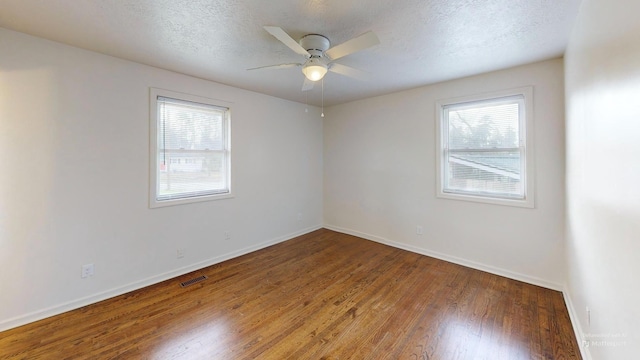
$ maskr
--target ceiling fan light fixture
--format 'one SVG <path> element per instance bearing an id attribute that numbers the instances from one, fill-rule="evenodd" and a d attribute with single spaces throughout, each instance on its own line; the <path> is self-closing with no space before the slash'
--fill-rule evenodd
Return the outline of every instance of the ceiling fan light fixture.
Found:
<path id="1" fill-rule="evenodd" d="M 327 67 L 320 59 L 316 58 L 311 58 L 306 62 L 302 68 L 303 74 L 311 81 L 316 81 L 320 80 L 324 77 L 327 72 Z"/>

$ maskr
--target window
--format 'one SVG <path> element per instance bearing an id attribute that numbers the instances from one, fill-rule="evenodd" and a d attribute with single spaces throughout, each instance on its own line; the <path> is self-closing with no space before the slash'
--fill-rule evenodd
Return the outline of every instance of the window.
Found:
<path id="1" fill-rule="evenodd" d="M 150 96 L 150 159 L 151 165 L 150 208 L 200 201 L 227 198 L 231 196 L 230 176 L 230 121 L 229 108 L 217 101 L 200 97 L 157 89 L 151 89 Z"/>
<path id="2" fill-rule="evenodd" d="M 492 94 L 437 102 L 438 119 L 438 197 L 447 198 L 526 207 L 533 207 L 533 188 L 532 113 L 531 108 L 532 88 L 528 87 Z"/>

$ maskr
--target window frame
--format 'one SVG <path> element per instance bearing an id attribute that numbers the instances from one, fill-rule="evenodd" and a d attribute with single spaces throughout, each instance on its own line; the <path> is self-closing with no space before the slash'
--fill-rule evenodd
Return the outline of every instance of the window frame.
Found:
<path id="1" fill-rule="evenodd" d="M 232 181 L 233 177 L 231 162 L 231 105 L 232 103 L 220 100 L 162 89 L 156 88 L 150 88 L 149 95 L 149 127 L 150 131 L 149 136 L 149 169 L 150 173 L 149 180 L 149 208 L 154 208 L 225 199 L 234 198 Z M 158 175 L 159 165 L 157 160 L 158 154 L 158 97 L 174 99 L 180 101 L 184 101 L 227 109 L 223 124 L 224 140 L 227 168 L 226 176 L 227 178 L 228 192 L 193 196 L 180 198 L 158 199 L 158 191 L 159 179 Z"/>
<path id="2" fill-rule="evenodd" d="M 535 208 L 535 163 L 534 156 L 535 152 L 534 139 L 533 86 L 518 88 L 468 96 L 445 99 L 436 101 L 436 198 L 459 200 L 491 204 L 530 208 Z M 497 103 L 513 97 L 523 97 L 524 109 L 520 110 L 519 133 L 522 160 L 523 199 L 486 195 L 476 192 L 465 192 L 445 191 L 445 181 L 448 151 L 445 145 L 447 144 L 448 126 L 445 116 L 446 107 L 493 101 Z"/>

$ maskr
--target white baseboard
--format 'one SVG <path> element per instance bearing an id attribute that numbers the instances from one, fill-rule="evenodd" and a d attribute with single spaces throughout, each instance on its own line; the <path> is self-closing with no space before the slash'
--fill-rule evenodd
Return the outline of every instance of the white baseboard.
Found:
<path id="1" fill-rule="evenodd" d="M 343 233 L 363 238 L 397 248 L 424 255 L 460 265 L 494 274 L 516 280 L 558 291 L 564 291 L 563 285 L 535 277 L 515 272 L 485 264 L 449 255 L 418 247 L 400 243 L 374 235 L 368 234 L 353 230 L 325 224 L 324 228 Z"/>
<path id="2" fill-rule="evenodd" d="M 585 340 L 584 333 L 580 325 L 578 314 L 571 298 L 570 294 L 566 286 L 562 291 L 565 303 L 567 307 L 572 326 L 581 354 L 583 360 L 592 360 L 592 357 L 588 347 L 585 344 Z"/>
<path id="3" fill-rule="evenodd" d="M 180 268 L 144 279 L 119 287 L 75 300 L 60 304 L 40 310 L 16 317 L 0 321 L 0 331 L 4 331 L 10 329 L 76 309 L 95 303 L 136 290 L 197 270 L 240 256 L 280 243 L 322 228 L 324 226 L 318 225 L 283 236 L 212 258 Z"/>

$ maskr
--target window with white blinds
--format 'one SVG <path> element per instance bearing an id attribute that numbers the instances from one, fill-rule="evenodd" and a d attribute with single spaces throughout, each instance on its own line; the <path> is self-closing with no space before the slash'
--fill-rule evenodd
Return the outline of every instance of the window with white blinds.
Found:
<path id="1" fill-rule="evenodd" d="M 531 145 L 528 140 L 528 127 L 531 120 L 528 115 L 532 112 L 527 111 L 528 102 L 532 92 L 530 88 L 525 88 L 518 92 L 500 93 L 490 97 L 466 98 L 438 103 L 439 121 L 439 197 L 533 207 L 532 164 L 529 154 Z"/>
<path id="2" fill-rule="evenodd" d="M 215 103 L 209 99 L 157 89 L 151 89 L 151 122 L 152 136 L 151 147 L 152 177 L 150 206 L 154 207 L 227 197 L 231 196 L 230 177 L 230 154 L 229 137 L 230 131 L 229 108 Z"/>

